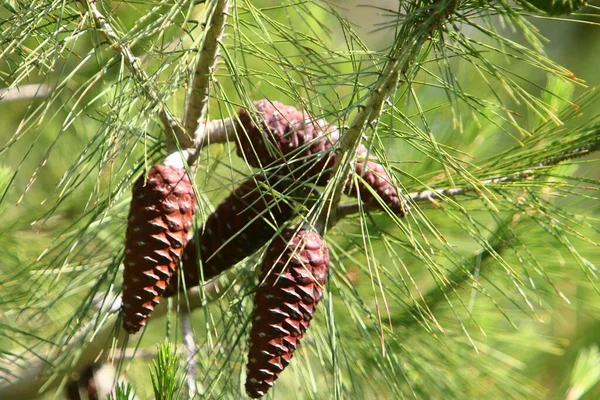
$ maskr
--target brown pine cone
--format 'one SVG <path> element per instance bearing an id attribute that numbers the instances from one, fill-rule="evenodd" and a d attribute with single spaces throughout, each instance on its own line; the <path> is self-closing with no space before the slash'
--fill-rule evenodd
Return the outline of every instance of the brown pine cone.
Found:
<path id="1" fill-rule="evenodd" d="M 179 263 L 184 247 L 188 241 L 188 235 L 196 208 L 195 194 L 186 170 L 177 166 L 154 165 L 145 176 L 140 176 L 134 184 L 126 234 L 125 249 L 123 295 L 122 304 L 124 329 L 131 334 L 137 332 L 146 322 L 167 286 Z"/>
<path id="2" fill-rule="evenodd" d="M 318 233 L 306 230 L 286 229 L 272 241 L 267 251 L 262 267 L 259 285 L 257 289 L 251 327 L 247 368 L 246 391 L 251 398 L 260 398 L 272 387 L 279 375 L 288 364 L 311 321 L 318 303 L 322 297 L 324 285 L 327 279 L 330 258 L 328 248 Z"/>
<path id="3" fill-rule="evenodd" d="M 335 153 L 331 150 L 332 146 L 339 138 L 339 130 L 322 119 L 315 119 L 305 112 L 298 111 L 295 107 L 285 105 L 276 101 L 272 102 L 265 99 L 254 102 L 258 115 L 254 117 L 243 108 L 239 112 L 239 125 L 237 129 L 237 154 L 245 158 L 251 166 L 258 168 L 267 168 L 280 165 L 286 169 L 277 173 L 306 181 L 314 177 L 318 178 L 316 183 L 324 184 L 331 178 L 331 170 L 335 162 Z M 404 215 L 404 206 L 388 174 L 373 155 L 366 159 L 368 149 L 360 144 L 356 154 L 357 160 L 354 172 L 363 177 L 358 186 L 351 184 L 345 192 L 356 197 L 359 191 L 361 197 L 366 203 L 379 204 L 372 193 L 373 189 L 391 209 L 395 213 L 400 216 Z M 256 118 L 260 123 L 256 124 Z M 321 156 L 327 152 L 327 156 Z M 371 189 L 367 188 L 365 182 Z"/>
<path id="4" fill-rule="evenodd" d="M 394 213 L 400 217 L 404 216 L 405 212 L 405 205 L 400 198 L 396 189 L 386 171 L 373 155 L 368 155 L 368 150 L 364 145 L 360 145 L 356 153 L 357 159 L 355 162 L 355 172 L 359 177 L 357 186 L 351 181 L 347 187 L 347 193 L 354 196 L 360 193 L 360 197 L 366 204 L 379 204 L 372 191 L 378 194 L 383 201 Z"/>
<path id="5" fill-rule="evenodd" d="M 189 241 L 184 251 L 183 257 L 182 268 L 185 280 L 185 288 L 189 288 L 199 285 L 201 278 L 199 274 L 197 250 L 199 246 L 203 276 L 204 280 L 212 278 L 232 267 L 240 261 L 255 252 L 272 238 L 278 227 L 293 217 L 294 209 L 290 203 L 281 198 L 276 198 L 271 190 L 284 191 L 284 185 L 277 182 L 278 177 L 272 176 L 268 178 L 262 175 L 245 180 L 230 196 L 226 198 L 208 218 L 202 227 L 198 231 L 193 239 Z M 183 289 L 176 274 L 163 296 L 170 297 L 177 293 L 178 288 Z"/>
<path id="6" fill-rule="evenodd" d="M 304 180 L 316 177 L 323 182 L 327 181 L 330 175 L 327 170 L 332 168 L 335 160 L 334 152 L 324 155 L 339 138 L 339 132 L 334 126 L 328 125 L 323 119 L 316 119 L 307 113 L 275 101 L 273 102 L 264 99 L 254 102 L 257 113 L 250 113 L 244 109 L 239 110 L 239 119 L 237 129 L 237 153 L 239 157 L 244 157 L 250 165 L 256 168 L 266 168 L 276 166 L 283 166 L 286 170 L 278 170 L 278 174 Z"/>

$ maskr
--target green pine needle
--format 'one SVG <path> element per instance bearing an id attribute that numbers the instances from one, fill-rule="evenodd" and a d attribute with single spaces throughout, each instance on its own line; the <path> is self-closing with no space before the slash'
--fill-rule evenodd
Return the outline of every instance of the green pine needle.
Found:
<path id="1" fill-rule="evenodd" d="M 184 384 L 184 379 L 181 375 L 180 361 L 174 346 L 167 342 L 157 344 L 157 358 L 152 363 L 150 370 L 152 385 L 154 392 L 155 399 L 160 400 L 178 400 Z"/>
<path id="2" fill-rule="evenodd" d="M 136 396 L 135 397 L 135 392 L 133 387 L 130 382 L 123 383 L 125 382 L 118 382 L 115 387 L 114 393 L 110 393 L 108 396 L 108 400 L 135 400 Z"/>
<path id="3" fill-rule="evenodd" d="M 593 345 L 580 350 L 572 370 L 569 389 L 566 396 L 566 400 L 576 400 L 580 398 L 588 392 L 592 388 L 600 382 L 600 353 L 596 345 Z"/>

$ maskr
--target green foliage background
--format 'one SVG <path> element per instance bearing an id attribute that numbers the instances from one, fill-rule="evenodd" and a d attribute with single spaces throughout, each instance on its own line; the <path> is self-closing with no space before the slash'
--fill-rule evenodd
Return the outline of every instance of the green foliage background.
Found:
<path id="1" fill-rule="evenodd" d="M 420 206 L 402 223 L 382 212 L 347 218 L 327 235 L 333 262 L 327 292 L 302 347 L 273 390 L 272 398 L 563 398 L 574 384 L 572 373 L 579 353 L 587 355 L 600 336 L 598 221 L 600 214 L 597 154 L 560 165 L 532 183 L 515 182 L 484 193 L 488 199 L 472 195 Z M 95 294 L 120 290 L 120 265 L 130 185 L 143 168 L 164 157 L 162 132 L 155 115 L 157 105 L 148 103 L 117 54 L 93 28 L 81 3 L 38 2 L 48 15 L 36 21 L 40 10 L 13 0 L 0 9 L 4 41 L 0 41 L 0 80 L 3 86 L 41 82 L 55 89 L 47 99 L 0 102 L 3 126 L 0 139 L 0 375 L 24 348 L 43 359 L 52 359 L 49 349 L 62 349 L 86 321 L 103 321 L 92 306 Z M 419 74 L 392 97 L 395 113 L 382 114 L 365 141 L 395 173 L 406 192 L 457 185 L 468 186 L 478 180 L 512 173 L 559 151 L 567 135 L 589 129 L 600 115 L 598 96 L 600 31 L 596 25 L 532 16 L 530 20 L 548 40 L 543 50 L 557 65 L 516 52 L 520 45 L 534 48 L 540 44 L 488 9 L 482 23 L 489 22 L 506 41 L 499 44 L 495 33 L 464 27 L 481 58 L 435 53 L 423 56 Z M 221 61 L 211 93 L 210 118 L 226 117 L 251 100 L 267 98 L 302 107 L 342 126 L 348 124 L 375 81 L 395 33 L 392 23 L 399 17 L 383 8 L 374 12 L 345 2 L 340 8 L 319 2 L 238 1 L 230 20 Z M 186 83 L 196 55 L 204 7 L 190 3 L 141 1 L 103 5 L 175 114 L 182 116 Z M 236 398 L 242 391 L 247 329 L 258 254 L 237 266 L 238 275 L 221 300 L 191 314 L 198 345 L 198 383 L 205 398 Z M 250 169 L 234 155 L 234 144 L 215 144 L 204 149 L 195 179 L 200 195 L 200 222 Z M 151 323 L 142 338 L 132 337 L 127 345 L 151 348 L 165 339 L 180 344 L 177 313 Z M 147 358 L 118 364 L 141 398 L 153 396 Z M 502 80 L 486 79 L 484 59 L 523 89 L 523 94 Z M 600 386 L 592 384 L 583 399 L 600 398 Z M 334 14 L 341 13 L 360 26 L 340 23 Z M 598 21 L 598 8 L 588 8 L 593 17 L 574 17 Z M 591 355 L 589 371 L 600 367 Z M 60 397 L 60 387 L 44 397 Z"/>

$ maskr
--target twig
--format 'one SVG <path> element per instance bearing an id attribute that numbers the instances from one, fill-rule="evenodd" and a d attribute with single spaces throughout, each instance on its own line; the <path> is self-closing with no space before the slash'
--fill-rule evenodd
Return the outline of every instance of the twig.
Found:
<path id="1" fill-rule="evenodd" d="M 551 156 L 540 162 L 533 165 L 532 167 L 541 167 L 546 166 L 555 165 L 563 161 L 585 156 L 594 152 L 600 150 L 600 137 L 598 137 L 600 134 L 600 127 L 595 128 L 596 141 L 593 141 L 585 145 L 572 149 L 561 152 Z"/>
<path id="2" fill-rule="evenodd" d="M 54 355 L 45 359 L 28 360 L 22 365 L 14 364 L 12 373 L 6 373 L 0 380 L 0 399 L 7 400 L 16 400 L 34 398 L 57 387 L 64 377 L 68 377 L 74 372 L 81 371 L 92 363 L 112 346 L 119 347 L 123 342 L 127 333 L 122 329 L 118 329 L 117 324 L 119 322 L 120 298 L 113 295 L 102 302 L 105 306 L 100 315 L 107 315 L 106 319 L 98 329 L 98 321 L 94 319 L 81 329 L 81 333 L 65 347 L 57 349 Z M 172 310 L 183 309 L 194 309 L 203 307 L 206 303 L 218 300 L 224 291 L 220 279 L 216 279 L 206 284 L 203 289 L 196 288 L 190 289 L 186 296 L 179 296 L 179 301 L 174 303 Z M 166 315 L 169 310 L 167 302 L 163 301 L 155 308 L 150 321 L 156 320 Z M 73 354 L 79 354 L 77 359 L 62 363 L 58 361 L 60 357 L 65 356 L 73 357 Z M 233 272 L 229 271 L 226 277 L 233 278 Z M 63 369 L 57 370 L 53 365 L 61 365 Z M 201 297 L 200 293 L 201 289 L 206 294 Z"/>
<path id="3" fill-rule="evenodd" d="M 519 181 L 532 178 L 538 169 L 555 165 L 568 160 L 588 155 L 596 151 L 600 150 L 600 141 L 594 142 L 558 153 L 532 165 L 528 169 L 505 176 L 481 181 L 481 186 L 487 186 L 495 184 Z M 427 190 L 408 194 L 407 197 L 414 202 L 438 200 L 443 197 L 453 197 L 466 194 L 474 190 L 472 187 L 456 187 L 452 188 L 448 188 Z"/>
<path id="4" fill-rule="evenodd" d="M 532 165 L 527 169 L 505 176 L 481 181 L 479 186 L 488 186 L 501 183 L 514 182 L 533 178 L 537 171 L 542 168 L 552 166 L 568 160 L 588 155 L 600 150 L 600 141 L 594 142 L 558 153 Z M 404 195 L 407 204 L 411 202 L 416 203 L 429 202 L 445 198 L 454 197 L 467 194 L 475 191 L 475 187 L 454 187 L 450 188 L 444 188 L 427 190 L 411 193 Z M 354 204 L 339 205 L 336 210 L 335 220 L 339 220 L 351 215 L 357 214 L 363 210 L 377 209 L 377 205 Z M 330 228 L 334 225 L 330 224 Z"/>
<path id="5" fill-rule="evenodd" d="M 206 131 L 206 125 L 202 123 L 206 117 L 210 81 L 216 64 L 219 46 L 226 24 L 226 18 L 229 7 L 229 0 L 216 0 L 212 12 L 208 13 L 206 22 L 207 30 L 205 34 L 195 70 L 184 121 L 185 130 L 187 134 L 186 138 L 194 138 L 191 142 L 182 143 L 188 154 L 188 164 L 192 165 L 198 157 L 198 151 L 203 145 L 205 141 Z"/>
<path id="6" fill-rule="evenodd" d="M 96 0 L 86 0 L 91 13 L 97 28 L 102 31 L 112 48 L 120 53 L 131 73 L 140 85 L 149 101 L 154 105 L 158 105 L 158 113 L 165 130 L 165 136 L 168 153 L 178 150 L 178 143 L 189 143 L 189 138 L 185 137 L 185 133 L 168 107 L 162 100 L 157 89 L 146 73 L 142 68 L 137 57 L 135 57 L 129 47 L 125 45 L 106 19 L 96 6 Z"/>
<path id="7" fill-rule="evenodd" d="M 197 132 L 194 136 L 197 141 L 193 146 L 196 152 L 201 148 L 208 145 L 218 143 L 224 143 L 235 139 L 235 122 L 234 118 L 225 118 L 223 119 L 212 120 L 198 127 Z M 196 155 L 195 158 L 191 160 L 195 162 Z M 188 158 L 189 163 L 190 158 Z"/>
<path id="8" fill-rule="evenodd" d="M 46 97 L 52 92 L 49 86 L 44 84 L 31 84 L 27 85 L 5 88 L 0 89 L 0 102 L 5 102 L 28 99 Z"/>
<path id="9" fill-rule="evenodd" d="M 197 395 L 196 376 L 196 357 L 197 349 L 191 324 L 190 314 L 186 309 L 180 313 L 181 326 L 182 326 L 183 341 L 186 353 L 186 379 L 188 390 L 188 398 L 193 399 Z"/>
<path id="10" fill-rule="evenodd" d="M 470 193 L 476 189 L 472 187 L 454 187 L 448 188 L 427 190 L 423 191 L 411 193 L 405 196 L 413 202 L 420 202 L 437 200 L 446 197 L 453 197 Z M 530 169 L 523 171 L 502 177 L 480 181 L 480 186 L 487 186 L 495 184 L 519 181 L 532 178 L 534 173 L 534 169 Z"/>

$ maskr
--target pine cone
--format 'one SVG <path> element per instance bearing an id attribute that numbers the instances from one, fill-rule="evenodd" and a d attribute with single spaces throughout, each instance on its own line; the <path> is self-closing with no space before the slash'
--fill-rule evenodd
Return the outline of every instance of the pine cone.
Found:
<path id="1" fill-rule="evenodd" d="M 239 123 L 243 129 L 237 128 L 238 155 L 245 157 L 250 165 L 257 168 L 268 168 L 279 165 L 287 169 L 277 173 L 284 173 L 296 179 L 308 180 L 317 176 L 317 184 L 324 184 L 331 178 L 331 170 L 335 162 L 335 153 L 331 150 L 332 146 L 339 138 L 339 130 L 322 119 L 315 119 L 306 113 L 289 106 L 263 99 L 254 103 L 259 115 L 255 118 L 244 109 L 239 111 Z M 365 184 L 369 185 L 397 215 L 404 216 L 404 206 L 388 174 L 372 155 L 366 160 L 368 149 L 360 144 L 356 155 L 355 172 L 363 178 L 358 186 L 350 184 L 346 193 L 356 196 L 359 192 L 362 199 L 367 203 L 378 204 L 370 190 Z M 256 124 L 256 118 L 260 123 Z M 322 155 L 329 151 L 327 155 Z"/>
<path id="2" fill-rule="evenodd" d="M 259 287 L 257 288 L 255 306 L 252 318 L 247 369 L 246 392 L 251 398 L 259 398 L 267 392 L 283 370 L 288 364 L 311 321 L 323 293 L 323 287 L 326 282 L 330 258 L 327 246 L 318 233 L 304 230 L 287 229 L 274 239 L 268 248 L 262 268 Z"/>
<path id="3" fill-rule="evenodd" d="M 394 213 L 400 217 L 404 216 L 405 212 L 405 205 L 400 198 L 396 189 L 392 183 L 389 176 L 381 164 L 377 162 L 376 158 L 372 155 L 368 155 L 368 150 L 365 146 L 360 145 L 356 152 L 357 158 L 355 165 L 355 172 L 359 177 L 357 186 L 351 181 L 347 187 L 348 194 L 356 196 L 359 191 L 360 197 L 366 204 L 379 204 L 372 191 L 375 191 L 383 201 Z M 372 189 L 370 190 L 367 185 Z"/>
<path id="4" fill-rule="evenodd" d="M 275 101 L 273 102 L 263 99 L 254 103 L 258 114 L 250 113 L 244 109 L 239 110 L 239 119 L 237 131 L 237 153 L 239 157 L 244 157 L 250 165 L 256 168 L 266 168 L 276 166 L 283 166 L 285 170 L 278 170 L 278 174 L 304 180 L 315 177 L 324 182 L 328 181 L 330 174 L 326 171 L 332 168 L 335 160 L 334 152 L 324 155 L 339 138 L 339 131 L 321 119 L 316 119 L 307 113 Z"/>
<path id="5" fill-rule="evenodd" d="M 134 184 L 126 234 L 124 269 L 123 298 L 122 304 L 124 329 L 130 333 L 135 333 L 144 325 L 167 286 L 179 263 L 184 247 L 188 240 L 188 235 L 196 208 L 195 196 L 192 185 L 185 169 L 164 165 L 155 165 L 148 171 L 147 178 L 142 174 Z"/>
<path id="6" fill-rule="evenodd" d="M 233 266 L 246 257 L 254 253 L 271 239 L 279 226 L 283 224 L 293 216 L 294 210 L 290 204 L 281 198 L 275 198 L 271 190 L 284 191 L 284 184 L 275 182 L 278 178 L 274 176 L 267 178 L 261 175 L 247 180 L 240 185 L 230 196 L 225 199 L 209 217 L 193 239 L 189 241 L 184 251 L 182 266 L 186 289 L 200 284 L 197 250 L 199 246 L 204 280 L 214 277 Z M 178 278 L 174 278 L 163 296 L 170 297 L 177 293 Z M 268 190 L 264 185 L 274 184 Z"/>

